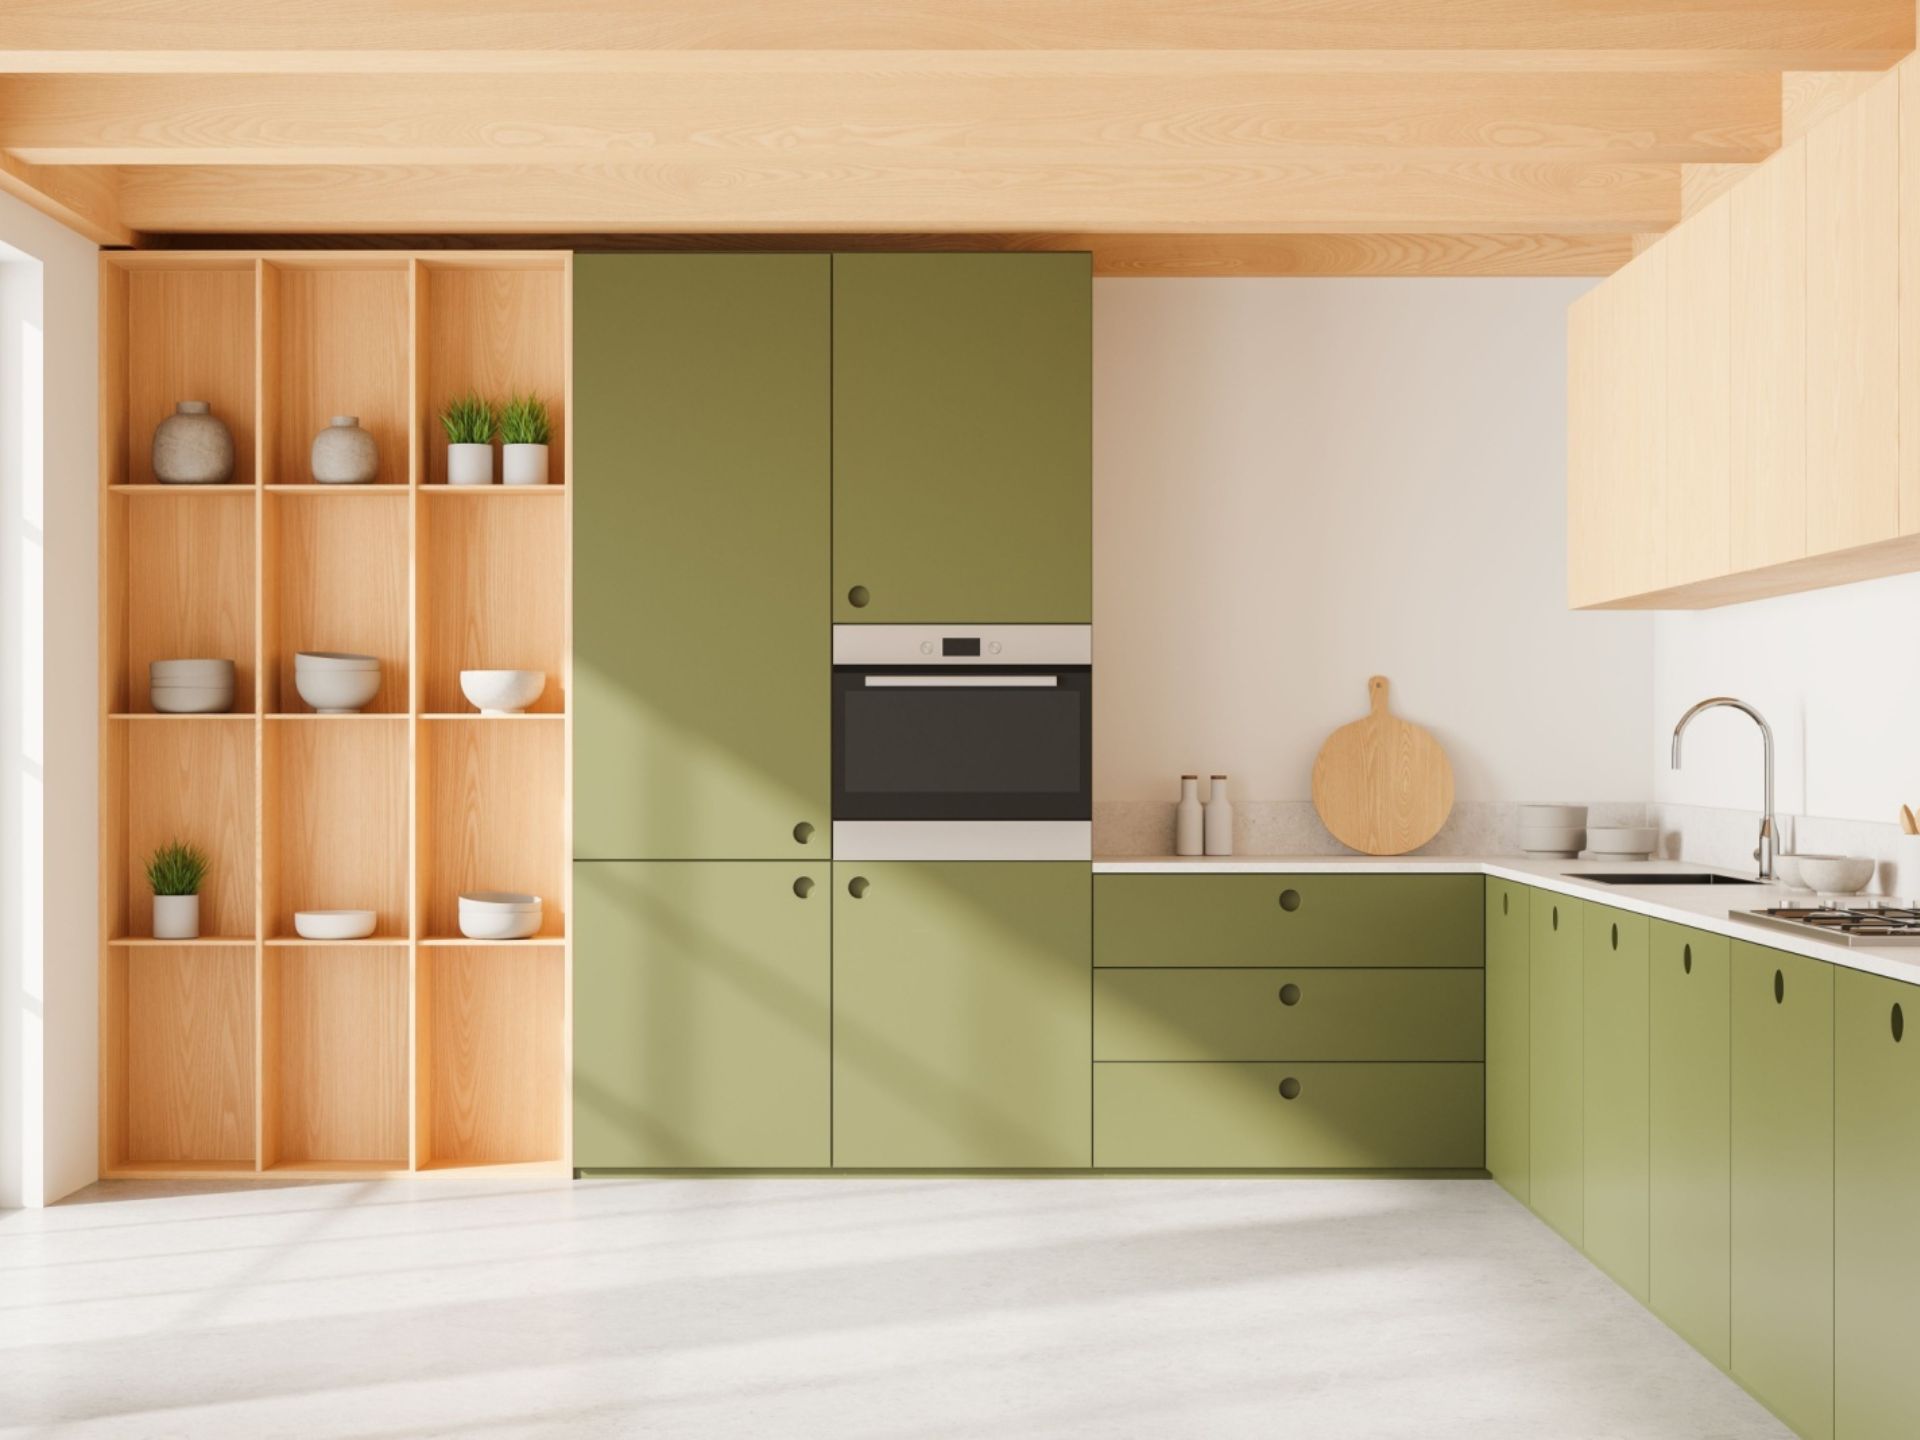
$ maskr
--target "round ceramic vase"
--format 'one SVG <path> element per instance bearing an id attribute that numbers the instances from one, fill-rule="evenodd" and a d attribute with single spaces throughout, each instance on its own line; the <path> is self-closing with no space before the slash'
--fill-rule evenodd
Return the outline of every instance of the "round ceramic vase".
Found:
<path id="1" fill-rule="evenodd" d="M 159 424 L 154 434 L 151 458 L 155 480 L 164 484 L 217 484 L 229 482 L 233 475 L 235 456 L 233 437 L 227 425 L 211 413 L 208 401 L 183 401 L 176 404 L 174 414 Z"/>
<path id="2" fill-rule="evenodd" d="M 358 416 L 333 416 L 328 427 L 315 435 L 310 452 L 311 472 L 313 482 L 323 484 L 366 484 L 376 479 L 378 464 L 377 450 L 373 436 L 358 425 Z"/>

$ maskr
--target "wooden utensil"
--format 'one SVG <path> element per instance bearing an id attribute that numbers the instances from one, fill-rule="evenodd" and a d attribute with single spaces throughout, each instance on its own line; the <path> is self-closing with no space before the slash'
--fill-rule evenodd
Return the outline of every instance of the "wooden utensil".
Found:
<path id="1" fill-rule="evenodd" d="M 1455 783 L 1442 746 L 1423 728 L 1392 715 L 1388 707 L 1389 682 L 1385 676 L 1372 676 L 1368 683 L 1371 705 L 1370 714 L 1335 731 L 1320 750 L 1312 772 L 1312 801 L 1326 828 L 1345 845 L 1371 855 L 1393 855 L 1409 852 L 1434 837 L 1452 810 Z"/>
<path id="2" fill-rule="evenodd" d="M 1910 835 L 1920 834 L 1920 821 L 1916 820 L 1915 812 L 1906 804 L 1902 804 L 1900 811 L 1903 833 Z"/>

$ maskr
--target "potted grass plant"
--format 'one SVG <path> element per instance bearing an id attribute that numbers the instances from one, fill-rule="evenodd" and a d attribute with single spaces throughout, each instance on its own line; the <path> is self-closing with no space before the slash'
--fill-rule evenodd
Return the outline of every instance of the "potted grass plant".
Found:
<path id="1" fill-rule="evenodd" d="M 547 408 L 542 400 L 531 394 L 509 398 L 502 411 L 500 429 L 503 446 L 503 480 L 506 485 L 545 485 L 548 480 L 549 443 L 551 426 Z"/>
<path id="2" fill-rule="evenodd" d="M 448 401 L 440 412 L 439 418 L 448 442 L 447 482 L 457 486 L 486 485 L 493 483 L 493 463 L 492 441 L 499 424 L 495 408 L 470 391 Z"/>
<path id="3" fill-rule="evenodd" d="M 199 893 L 210 867 L 208 857 L 198 847 L 176 839 L 156 848 L 146 864 L 146 875 L 153 894 L 153 938 L 161 940 L 191 940 L 199 937 Z"/>

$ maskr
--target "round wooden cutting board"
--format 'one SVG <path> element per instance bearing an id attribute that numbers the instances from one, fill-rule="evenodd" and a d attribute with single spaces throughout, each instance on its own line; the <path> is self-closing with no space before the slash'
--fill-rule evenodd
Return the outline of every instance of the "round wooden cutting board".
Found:
<path id="1" fill-rule="evenodd" d="M 1312 799 L 1319 816 L 1336 839 L 1356 850 L 1376 856 L 1408 853 L 1434 837 L 1452 810 L 1455 783 L 1444 751 L 1428 731 L 1389 713 L 1387 677 L 1374 675 L 1369 681 L 1370 714 L 1335 731 L 1321 748 L 1312 772 Z"/>

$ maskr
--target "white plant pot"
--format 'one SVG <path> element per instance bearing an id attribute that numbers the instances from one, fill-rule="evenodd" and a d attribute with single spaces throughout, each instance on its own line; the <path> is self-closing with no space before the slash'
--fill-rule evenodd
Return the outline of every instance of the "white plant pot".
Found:
<path id="1" fill-rule="evenodd" d="M 505 444 L 503 448 L 503 483 L 509 486 L 523 486 L 544 485 L 548 483 L 548 465 L 549 447 L 545 444 Z"/>
<path id="2" fill-rule="evenodd" d="M 161 940 L 190 940 L 199 938 L 199 895 L 155 896 L 153 900 L 153 938 Z"/>
<path id="3" fill-rule="evenodd" d="M 448 445 L 448 484 L 458 486 L 488 485 L 493 483 L 493 452 L 491 444 L 461 443 Z"/>

